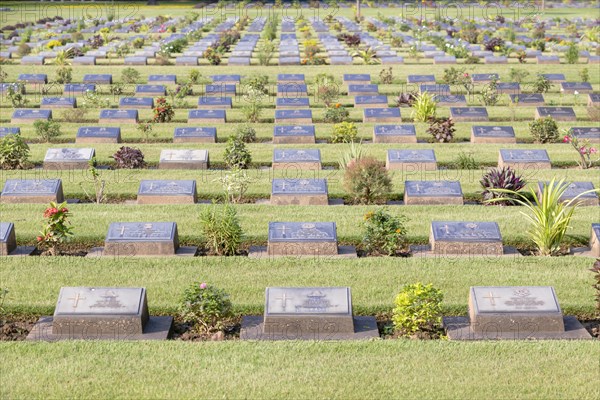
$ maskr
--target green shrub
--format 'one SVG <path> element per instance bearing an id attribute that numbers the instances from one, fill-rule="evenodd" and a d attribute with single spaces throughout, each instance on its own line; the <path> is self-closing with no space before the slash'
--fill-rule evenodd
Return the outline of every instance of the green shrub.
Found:
<path id="1" fill-rule="evenodd" d="M 568 49 L 565 53 L 565 58 L 568 64 L 574 64 L 578 63 L 579 59 L 579 51 L 578 47 L 574 44 L 570 44 Z"/>
<path id="2" fill-rule="evenodd" d="M 61 112 L 61 119 L 66 122 L 73 123 L 77 123 L 85 122 L 88 110 L 83 108 L 74 108 L 70 109 L 67 109 Z"/>
<path id="3" fill-rule="evenodd" d="M 593 269 L 589 269 L 594 273 L 594 278 L 595 282 L 592 286 L 596 291 L 596 308 L 599 312 L 600 310 L 600 259 L 597 259 L 594 264 L 592 268 Z"/>
<path id="4" fill-rule="evenodd" d="M 37 134 L 42 140 L 46 142 L 50 142 L 53 138 L 57 137 L 61 134 L 60 129 L 60 124 L 57 122 L 52 120 L 46 121 L 42 120 L 38 120 L 34 122 L 34 128 Z"/>
<path id="5" fill-rule="evenodd" d="M 251 162 L 251 155 L 244 142 L 239 138 L 235 136 L 229 136 L 224 153 L 224 161 L 227 166 L 232 169 L 235 168 L 243 169 L 247 169 Z"/>
<path id="6" fill-rule="evenodd" d="M 439 118 L 433 117 L 429 119 L 429 126 L 427 132 L 431 135 L 434 142 L 444 143 L 448 143 L 452 141 L 454 133 L 455 133 L 454 122 L 451 117 L 441 117 Z"/>
<path id="7" fill-rule="evenodd" d="M 533 93 L 539 93 L 543 94 L 548 92 L 552 87 L 553 85 L 548 78 L 547 78 L 541 74 L 539 74 L 536 78 L 532 84 L 532 87 Z"/>
<path id="8" fill-rule="evenodd" d="M 242 201 L 243 197 L 249 186 L 250 178 L 246 170 L 242 170 L 234 167 L 230 172 L 228 172 L 218 180 L 222 185 L 225 195 L 225 200 L 231 203 L 238 203 Z"/>
<path id="9" fill-rule="evenodd" d="M 510 76 L 510 81 L 519 83 L 523 82 L 526 77 L 529 76 L 529 71 L 523 69 L 511 67 L 509 76 Z"/>
<path id="10" fill-rule="evenodd" d="M 416 283 L 404 286 L 396 298 L 392 319 L 396 332 L 403 336 L 411 336 L 420 331 L 435 331 L 441 322 L 441 306 L 443 298 L 442 292 L 431 284 L 425 285 L 421 283 Z"/>
<path id="11" fill-rule="evenodd" d="M 200 215 L 201 231 L 209 251 L 217 255 L 231 256 L 235 255 L 241 243 L 242 237 L 242 229 L 234 206 L 228 203 L 224 205 L 214 204 L 210 206 L 204 207 Z"/>
<path id="12" fill-rule="evenodd" d="M 203 57 L 207 59 L 211 65 L 220 65 L 221 61 L 220 54 L 211 47 L 210 47 L 203 53 Z"/>
<path id="13" fill-rule="evenodd" d="M 588 68 L 585 68 L 580 71 L 579 75 L 582 82 L 589 82 L 590 78 L 589 72 Z"/>
<path id="14" fill-rule="evenodd" d="M 357 141 L 358 135 L 358 130 L 356 126 L 353 122 L 342 122 L 334 125 L 333 128 L 331 143 L 348 143 Z"/>
<path id="15" fill-rule="evenodd" d="M 425 92 L 418 95 L 413 104 L 412 116 L 415 122 L 425 122 L 436 115 L 437 108 L 437 104 L 435 100 L 433 95 L 428 92 Z"/>
<path id="16" fill-rule="evenodd" d="M 324 122 L 329 123 L 340 123 L 348 120 L 349 116 L 349 111 L 339 103 L 335 103 L 337 104 L 327 108 L 324 117 Z"/>
<path id="17" fill-rule="evenodd" d="M 338 161 L 339 169 L 343 171 L 345 170 L 352 160 L 358 160 L 365 156 L 365 153 L 361 143 L 351 142 L 349 146 L 348 151 L 344 152 Z"/>
<path id="18" fill-rule="evenodd" d="M 50 202 L 43 215 L 45 221 L 40 235 L 36 238 L 38 247 L 48 251 L 49 255 L 58 255 L 61 246 L 73 236 L 72 228 L 68 218 L 72 215 L 66 207 L 67 203 L 65 202 L 58 204 L 54 202 Z"/>
<path id="19" fill-rule="evenodd" d="M 194 84 L 198 84 L 202 75 L 201 76 L 201 72 L 197 69 L 193 69 L 189 71 L 188 79 L 189 83 Z"/>
<path id="20" fill-rule="evenodd" d="M 498 92 L 497 87 L 498 83 L 498 79 L 494 77 L 489 83 L 483 86 L 480 97 L 482 102 L 486 106 L 493 106 L 497 104 L 500 99 L 500 95 Z"/>
<path id="21" fill-rule="evenodd" d="M 247 81 L 245 85 L 250 92 L 250 88 L 251 89 L 257 92 L 263 93 L 263 94 L 268 92 L 268 75 L 263 75 L 255 74 L 250 76 Z"/>
<path id="22" fill-rule="evenodd" d="M 333 82 L 329 82 L 323 83 L 318 85 L 316 91 L 318 100 L 323 102 L 326 107 L 330 107 L 334 101 L 336 101 L 339 97 L 339 89 L 337 85 Z"/>
<path id="23" fill-rule="evenodd" d="M 556 142 L 559 136 L 559 129 L 557 124 L 552 117 L 543 117 L 533 121 L 529 123 L 530 132 L 537 143 L 551 143 Z"/>
<path id="24" fill-rule="evenodd" d="M 62 66 L 57 69 L 55 73 L 55 81 L 60 84 L 63 84 L 72 82 L 72 68 L 70 67 Z"/>
<path id="25" fill-rule="evenodd" d="M 392 84 L 393 82 L 393 74 L 392 67 L 387 68 L 389 69 L 385 69 L 385 68 L 380 71 L 379 76 L 381 84 Z"/>
<path id="26" fill-rule="evenodd" d="M 392 190 L 392 182 L 385 167 L 380 161 L 373 157 L 368 156 L 350 161 L 345 170 L 344 179 L 344 187 L 351 199 L 352 203 L 363 204 L 371 204 L 384 202 Z"/>
<path id="27" fill-rule="evenodd" d="M 24 83 L 18 82 L 9 85 L 7 89 L 7 96 L 10 101 L 13 108 L 21 108 L 25 106 L 29 101 L 24 94 L 25 90 Z"/>
<path id="28" fill-rule="evenodd" d="M 557 181 L 553 178 L 549 183 L 543 185 L 543 189 L 540 194 L 534 188 L 530 188 L 530 196 L 533 200 L 521 193 L 511 190 L 493 189 L 497 192 L 508 196 L 493 200 L 496 201 L 509 199 L 519 205 L 524 207 L 528 212 L 521 212 L 529 222 L 530 227 L 527 232 L 535 246 L 539 256 L 553 256 L 560 255 L 562 242 L 570 226 L 571 219 L 577 207 L 580 203 L 580 197 L 593 192 L 600 194 L 600 188 L 582 192 L 567 202 L 562 199 L 570 184 L 563 179 Z"/>
<path id="29" fill-rule="evenodd" d="M 454 163 L 456 169 L 471 170 L 475 170 L 479 168 L 479 163 L 475 159 L 472 152 L 465 152 L 461 151 L 458 155 L 456 160 Z"/>
<path id="30" fill-rule="evenodd" d="M 140 74 L 136 69 L 129 67 L 124 69 L 121 72 L 121 80 L 125 83 L 132 84 L 138 82 L 140 78 Z"/>
<path id="31" fill-rule="evenodd" d="M 223 329 L 223 320 L 232 316 L 232 304 L 228 295 L 223 290 L 211 285 L 196 282 L 191 285 L 185 290 L 181 301 L 178 307 L 178 313 L 182 320 L 193 325 L 193 330 L 200 334 L 205 334 L 221 330 Z"/>
<path id="32" fill-rule="evenodd" d="M 378 209 L 375 211 L 366 213 L 364 217 L 362 245 L 364 249 L 368 254 L 393 256 L 398 251 L 405 241 L 406 229 L 404 224 L 407 220 L 406 216 L 401 215 L 397 217 L 387 213 L 385 209 Z"/>
<path id="33" fill-rule="evenodd" d="M 236 127 L 235 132 L 235 136 L 239 139 L 245 143 L 251 143 L 256 141 L 257 140 L 256 135 L 256 131 L 251 125 L 247 124 L 241 124 Z"/>
<path id="34" fill-rule="evenodd" d="M 480 184 L 483 190 L 482 195 L 483 199 L 487 205 L 501 205 L 503 206 L 516 204 L 514 200 L 517 196 L 510 193 L 500 193 L 494 190 L 496 189 L 509 190 L 516 193 L 523 189 L 526 185 L 526 181 L 512 169 L 509 167 L 504 167 L 501 169 L 497 168 L 493 168 L 483 175 Z M 501 198 L 504 200 L 499 200 Z"/>
<path id="35" fill-rule="evenodd" d="M 276 45 L 272 42 L 264 42 L 257 48 L 257 56 L 260 66 L 268 66 L 273 57 L 276 50 Z"/>
<path id="36" fill-rule="evenodd" d="M 25 141 L 22 138 L 20 134 L 10 134 L 0 139 L 0 169 L 6 170 L 19 169 L 25 168 L 29 155 L 29 147 Z"/>

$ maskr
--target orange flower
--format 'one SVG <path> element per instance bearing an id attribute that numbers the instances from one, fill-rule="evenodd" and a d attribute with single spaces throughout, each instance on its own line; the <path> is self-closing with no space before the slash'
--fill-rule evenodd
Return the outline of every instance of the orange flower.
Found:
<path id="1" fill-rule="evenodd" d="M 338 108 L 342 105 L 340 103 L 336 103 L 335 108 Z"/>

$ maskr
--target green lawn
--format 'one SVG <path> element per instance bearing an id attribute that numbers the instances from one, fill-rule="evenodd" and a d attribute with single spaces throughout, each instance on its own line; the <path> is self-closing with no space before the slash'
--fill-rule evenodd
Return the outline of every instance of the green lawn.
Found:
<path id="1" fill-rule="evenodd" d="M 595 342 L 492 342 L 470 343 L 424 342 L 398 340 L 351 343 L 347 342 L 321 342 L 305 343 L 291 342 L 269 343 L 237 342 L 203 343 L 166 342 L 158 343 L 92 343 L 78 342 L 54 344 L 1 343 L 2 361 L 0 370 L 3 380 L 1 392 L 3 398 L 162 398 L 228 398 L 271 399 L 294 398 L 334 399 L 394 398 L 427 399 L 507 398 L 516 399 L 594 399 L 599 395 L 597 366 L 600 348 Z"/>

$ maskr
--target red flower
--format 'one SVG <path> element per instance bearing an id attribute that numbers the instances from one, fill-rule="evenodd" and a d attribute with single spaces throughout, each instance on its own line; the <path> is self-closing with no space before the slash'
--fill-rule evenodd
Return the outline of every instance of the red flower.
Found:
<path id="1" fill-rule="evenodd" d="M 62 208 L 61 211 L 63 213 L 67 213 L 68 211 L 68 209 L 66 208 Z"/>
<path id="2" fill-rule="evenodd" d="M 37 236 L 36 239 L 38 242 L 42 241 L 43 238 L 41 236 Z"/>
<path id="3" fill-rule="evenodd" d="M 568 136 L 564 136 L 563 142 L 566 143 L 570 143 L 571 141 L 571 140 L 570 136 L 566 135 Z"/>

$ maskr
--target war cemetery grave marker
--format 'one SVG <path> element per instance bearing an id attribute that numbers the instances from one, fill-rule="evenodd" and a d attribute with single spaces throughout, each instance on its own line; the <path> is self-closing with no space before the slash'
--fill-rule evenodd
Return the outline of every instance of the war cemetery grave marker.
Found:
<path id="1" fill-rule="evenodd" d="M 159 169 L 207 169 L 209 164 L 209 156 L 207 150 L 177 149 L 165 149 L 160 152 Z"/>
<path id="2" fill-rule="evenodd" d="M 227 96 L 235 96 L 236 92 L 236 84 L 230 84 L 220 83 L 218 84 L 211 84 L 205 85 L 205 95 L 210 97 L 211 96 L 216 96 L 220 97 Z"/>
<path id="3" fill-rule="evenodd" d="M 287 83 L 278 83 L 277 86 L 277 96 L 280 97 L 292 98 L 303 97 L 307 96 L 307 84 Z"/>
<path id="4" fill-rule="evenodd" d="M 137 204 L 192 204 L 196 203 L 197 197 L 196 184 L 196 180 L 141 180 L 137 196 Z"/>
<path id="5" fill-rule="evenodd" d="M 369 96 L 378 94 L 378 85 L 372 84 L 350 84 L 348 87 L 348 96 Z"/>
<path id="6" fill-rule="evenodd" d="M 575 92 L 582 93 L 593 93 L 593 88 L 589 82 L 563 82 L 559 85 L 561 85 L 561 92 L 565 94 L 575 94 Z"/>
<path id="7" fill-rule="evenodd" d="M 455 107 L 467 107 L 467 101 L 465 95 L 434 95 L 434 99 L 438 106 L 450 107 L 454 106 Z"/>
<path id="8" fill-rule="evenodd" d="M 14 226 L 14 224 L 7 222 L 0 222 L 0 256 L 6 256 L 12 253 L 17 248 L 16 237 Z"/>
<path id="9" fill-rule="evenodd" d="M 457 60 L 455 56 L 434 56 L 433 59 L 434 64 L 439 65 L 452 64 L 456 64 Z"/>
<path id="10" fill-rule="evenodd" d="M 99 120 L 99 124 L 124 123 L 138 123 L 138 110 L 113 110 L 107 109 L 105 110 L 101 110 Z"/>
<path id="11" fill-rule="evenodd" d="M 34 341 L 81 340 L 166 340 L 171 334 L 173 318 L 169 316 L 154 317 L 149 315 L 146 292 L 145 288 L 91 287 L 61 287 L 54 315 L 41 317 L 28 336 L 26 340 Z"/>
<path id="12" fill-rule="evenodd" d="M 600 223 L 593 223 L 592 225 L 590 241 L 590 247 L 592 254 L 593 257 L 599 258 L 600 256 Z"/>
<path id="13" fill-rule="evenodd" d="M 2 138 L 8 135 L 15 134 L 19 134 L 20 132 L 20 128 L 18 127 L 0 127 L 0 138 Z"/>
<path id="14" fill-rule="evenodd" d="M 488 74 L 473 74 L 471 75 L 471 79 L 473 83 L 488 83 L 490 82 L 494 79 L 498 80 L 499 78 L 499 74 L 495 73 L 492 73 Z"/>
<path id="15" fill-rule="evenodd" d="M 175 129 L 174 134 L 173 143 L 216 143 L 217 139 L 217 131 L 215 127 L 179 127 Z"/>
<path id="16" fill-rule="evenodd" d="M 365 108 L 363 111 L 363 122 L 401 122 L 401 114 L 399 108 Z"/>
<path id="17" fill-rule="evenodd" d="M 541 74 L 552 83 L 559 83 L 567 81 L 564 74 L 560 74 L 553 73 L 549 74 Z"/>
<path id="18" fill-rule="evenodd" d="M 23 65 L 44 65 L 44 63 L 46 59 L 46 57 L 42 56 L 23 56 L 21 59 L 20 64 Z"/>
<path id="19" fill-rule="evenodd" d="M 459 181 L 405 181 L 404 196 L 404 205 L 446 205 L 448 204 L 463 205 L 464 201 L 461 186 Z"/>
<path id="20" fill-rule="evenodd" d="M 154 102 L 152 97 L 122 97 L 119 102 L 119 109 L 152 109 L 154 106 Z"/>
<path id="21" fill-rule="evenodd" d="M 517 106 L 536 107 L 541 107 L 545 106 L 545 100 L 542 94 L 536 93 L 531 94 L 509 94 L 509 99 L 510 97 L 511 102 Z"/>
<path id="22" fill-rule="evenodd" d="M 10 179 L 5 181 L 0 200 L 4 203 L 48 203 L 53 201 L 59 203 L 64 201 L 62 185 L 62 181 L 58 179 L 30 180 Z"/>
<path id="23" fill-rule="evenodd" d="M 410 84 L 430 84 L 434 85 L 436 83 L 435 76 L 433 75 L 408 75 L 407 79 L 407 83 Z"/>
<path id="24" fill-rule="evenodd" d="M 572 130 L 573 135 L 577 137 L 578 139 L 587 140 L 592 143 L 600 143 L 600 128 L 596 127 L 573 127 Z"/>
<path id="25" fill-rule="evenodd" d="M 242 76 L 233 74 L 234 75 L 217 75 L 211 76 L 213 83 L 226 84 L 235 84 L 240 83 L 241 79 L 241 77 Z"/>
<path id="26" fill-rule="evenodd" d="M 588 107 L 598 106 L 600 103 L 600 93 L 589 93 L 588 96 Z"/>
<path id="27" fill-rule="evenodd" d="M 573 199 L 577 196 L 584 192 L 590 191 L 595 189 L 595 188 L 592 182 L 570 182 L 564 194 L 560 198 L 561 201 L 567 202 Z M 600 205 L 599 200 L 598 194 L 594 192 L 590 192 L 583 195 L 578 199 L 581 205 L 586 206 L 596 206 Z M 538 186 L 537 191 L 539 196 L 543 191 L 544 187 L 549 183 L 547 182 L 538 182 Z"/>
<path id="28" fill-rule="evenodd" d="M 480 126 L 474 125 L 471 129 L 471 143 L 516 143 L 516 136 L 513 127 L 509 126 Z"/>
<path id="29" fill-rule="evenodd" d="M 195 66 L 199 65 L 199 58 L 195 56 L 178 56 L 175 61 L 176 65 L 185 66 Z"/>
<path id="30" fill-rule="evenodd" d="M 315 144 L 315 127 L 312 125 L 285 125 L 283 126 L 274 126 L 273 143 L 276 144 L 291 144 L 308 143 Z"/>
<path id="31" fill-rule="evenodd" d="M 321 170 L 321 157 L 319 149 L 274 149 L 272 167 L 274 169 L 284 169 Z"/>
<path id="32" fill-rule="evenodd" d="M 403 125 L 375 125 L 373 131 L 373 143 L 416 143 L 417 141 L 415 125 L 409 124 L 405 124 Z"/>
<path id="33" fill-rule="evenodd" d="M 283 98 L 279 97 L 276 100 L 276 109 L 308 109 L 310 106 L 308 97 L 287 97 Z"/>
<path id="34" fill-rule="evenodd" d="M 388 108 L 388 100 L 387 96 L 383 95 L 370 95 L 366 96 L 354 96 L 354 108 Z"/>
<path id="35" fill-rule="evenodd" d="M 328 189 L 326 179 L 273 179 L 270 202 L 273 205 L 328 205 Z"/>
<path id="36" fill-rule="evenodd" d="M 352 65 L 354 59 L 350 56 L 331 56 L 329 57 L 331 65 Z"/>
<path id="37" fill-rule="evenodd" d="M 166 95 L 166 87 L 163 85 L 149 85 L 143 84 L 141 85 L 137 85 L 135 91 L 135 96 L 162 96 Z"/>
<path id="38" fill-rule="evenodd" d="M 513 82 L 506 83 L 504 82 L 498 82 L 497 85 L 497 90 L 498 94 L 518 94 L 521 92 L 521 88 L 519 83 Z"/>
<path id="39" fill-rule="evenodd" d="M 44 160 L 43 167 L 45 169 L 63 170 L 74 169 L 88 169 L 90 161 L 92 160 L 95 155 L 95 150 L 92 148 L 51 148 L 47 150 Z"/>
<path id="40" fill-rule="evenodd" d="M 156 84 L 168 84 L 172 85 L 177 83 L 177 79 L 176 75 L 149 75 L 148 80 L 149 83 Z"/>
<path id="41" fill-rule="evenodd" d="M 429 238 L 432 254 L 439 255 L 469 255 L 492 256 L 500 256 L 504 254 L 502 239 L 498 225 L 494 222 L 475 222 L 453 221 L 432 221 L 430 229 L 430 238 Z"/>
<path id="42" fill-rule="evenodd" d="M 72 84 L 65 84 L 64 87 L 64 93 L 70 95 L 70 96 L 87 94 L 85 93 L 90 92 L 95 92 L 96 88 L 95 84 L 76 84 L 70 83 Z"/>
<path id="43" fill-rule="evenodd" d="M 435 150 L 429 149 L 418 150 L 414 149 L 415 150 L 387 150 L 386 167 L 389 170 L 401 170 L 404 172 L 431 171 L 437 170 L 437 163 L 434 151 Z"/>
<path id="44" fill-rule="evenodd" d="M 198 102 L 198 109 L 232 109 L 232 97 L 212 97 L 200 96 Z"/>
<path id="45" fill-rule="evenodd" d="M 119 143 L 121 140 L 121 135 L 120 128 L 116 127 L 79 127 L 76 136 L 76 143 Z"/>
<path id="46" fill-rule="evenodd" d="M 188 122 L 195 123 L 226 123 L 226 111 L 223 109 L 198 109 L 196 110 L 190 110 L 188 114 Z"/>
<path id="47" fill-rule="evenodd" d="M 453 119 L 458 122 L 481 121 L 488 121 L 489 119 L 486 107 L 450 107 L 450 114 Z"/>
<path id="48" fill-rule="evenodd" d="M 77 56 L 79 57 L 74 57 L 72 60 L 73 65 L 96 65 L 96 58 L 98 57 L 92 56 Z M 130 65 L 144 65 L 142 64 L 133 64 L 133 63 Z"/>
<path id="49" fill-rule="evenodd" d="M 507 64 L 508 61 L 507 57 L 503 56 L 486 56 L 484 59 L 485 64 Z"/>
<path id="50" fill-rule="evenodd" d="M 48 109 L 15 109 L 12 115 L 11 123 L 29 123 L 33 124 L 37 120 L 48 120 L 52 119 L 52 111 Z"/>
<path id="51" fill-rule="evenodd" d="M 347 85 L 353 85 L 370 84 L 371 80 L 371 78 L 369 74 L 344 74 L 343 77 L 343 83 Z"/>
<path id="52" fill-rule="evenodd" d="M 538 65 L 539 64 L 549 64 L 547 65 L 554 64 L 560 64 L 560 58 L 557 56 L 538 56 L 536 57 Z"/>
<path id="53" fill-rule="evenodd" d="M 269 256 L 307 256 L 338 255 L 336 224 L 333 222 L 270 222 L 268 229 L 268 245 L 267 250 Z"/>
<path id="54" fill-rule="evenodd" d="M 48 79 L 46 74 L 20 74 L 18 77 L 18 81 L 20 81 L 26 84 L 44 84 L 48 83 Z"/>
<path id="55" fill-rule="evenodd" d="M 470 287 L 469 300 L 469 317 L 443 317 L 443 324 L 450 340 L 497 340 L 501 339 L 512 340 L 539 339 L 592 339 L 587 331 L 575 317 L 563 315 L 553 287 L 545 286 L 511 286 L 501 287 L 495 286 L 485 287 Z"/>
<path id="56" fill-rule="evenodd" d="M 268 287 L 265 294 L 265 310 L 263 316 L 245 316 L 242 320 L 242 328 L 240 334 L 241 340 L 345 340 L 374 338 L 379 336 L 375 317 L 353 317 L 350 288 L 346 287 L 308 287 L 300 288 Z"/>
<path id="57" fill-rule="evenodd" d="M 83 83 L 96 84 L 112 84 L 112 75 L 110 74 L 86 74 L 83 78 Z"/>
<path id="58" fill-rule="evenodd" d="M 76 99 L 72 97 L 45 97 L 41 99 L 40 108 L 43 109 L 51 109 L 72 108 L 76 108 Z"/>
<path id="59" fill-rule="evenodd" d="M 292 84 L 297 84 L 301 85 L 305 84 L 305 78 L 304 74 L 278 74 L 277 81 L 278 84 L 283 84 L 287 83 Z"/>
<path id="60" fill-rule="evenodd" d="M 282 123 L 305 124 L 312 124 L 312 111 L 309 109 L 296 109 L 294 110 L 275 110 L 275 123 Z"/>
<path id="61" fill-rule="evenodd" d="M 129 56 L 124 58 L 124 65 L 147 65 L 147 61 L 148 57 L 144 56 Z"/>
<path id="62" fill-rule="evenodd" d="M 527 150 L 521 149 L 500 149 L 499 152 L 498 168 L 509 167 L 516 169 L 526 169 L 530 170 L 539 169 L 551 169 L 551 163 L 547 151 L 544 149 Z"/>
<path id="63" fill-rule="evenodd" d="M 576 121 L 576 115 L 572 107 L 537 107 L 535 115 L 536 119 L 544 117 L 551 117 L 557 121 Z"/>
<path id="64" fill-rule="evenodd" d="M 445 84 L 423 84 L 419 86 L 420 92 L 420 93 L 429 92 L 430 94 L 437 95 L 450 95 L 451 93 L 450 86 Z"/>

